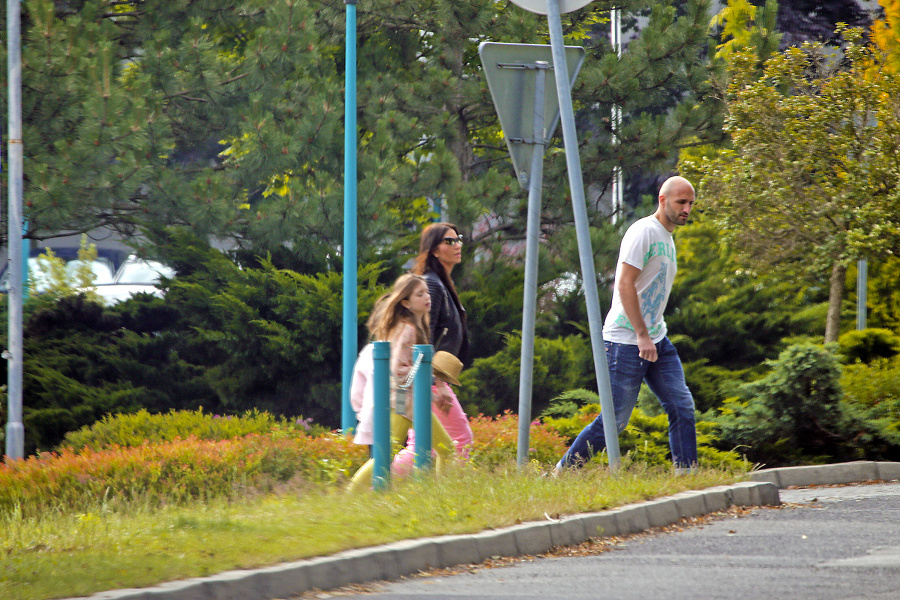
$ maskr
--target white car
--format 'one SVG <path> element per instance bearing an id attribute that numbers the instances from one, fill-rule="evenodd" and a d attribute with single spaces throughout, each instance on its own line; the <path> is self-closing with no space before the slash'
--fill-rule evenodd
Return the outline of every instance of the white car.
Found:
<path id="1" fill-rule="evenodd" d="M 162 298 L 163 292 L 156 286 L 162 277 L 173 278 L 176 272 L 171 268 L 157 261 L 139 259 L 133 256 L 127 259 L 118 269 L 111 283 L 104 285 L 98 281 L 96 292 L 110 305 L 127 299 L 137 293 L 148 293 Z"/>
<path id="2" fill-rule="evenodd" d="M 42 269 L 42 263 L 37 256 L 28 257 L 27 275 L 29 284 L 28 292 L 38 294 L 46 292 L 50 284 L 48 280 L 50 276 Z M 113 263 L 109 259 L 100 257 L 91 261 L 89 265 L 92 272 L 94 285 L 103 285 L 113 283 L 114 275 Z M 76 259 L 65 262 L 66 276 L 70 282 L 75 280 L 77 271 L 81 265 L 81 261 Z M 6 270 L 0 278 L 0 292 L 8 293 L 8 279 L 11 271 Z"/>

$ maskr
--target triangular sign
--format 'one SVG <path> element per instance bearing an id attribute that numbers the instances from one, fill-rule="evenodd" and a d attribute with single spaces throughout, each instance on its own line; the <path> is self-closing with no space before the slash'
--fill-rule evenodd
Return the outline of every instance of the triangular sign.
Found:
<path id="1" fill-rule="evenodd" d="M 484 42 L 478 47 L 485 75 L 520 185 L 527 189 L 534 141 L 533 123 L 536 71 L 535 64 L 541 60 L 553 66 L 551 45 L 519 44 Z M 549 73 L 545 81 L 544 109 L 545 141 L 551 138 L 558 124 L 559 111 L 555 77 Z M 570 85 L 575 81 L 585 56 L 584 48 L 575 46 L 565 46 L 565 53 Z"/>

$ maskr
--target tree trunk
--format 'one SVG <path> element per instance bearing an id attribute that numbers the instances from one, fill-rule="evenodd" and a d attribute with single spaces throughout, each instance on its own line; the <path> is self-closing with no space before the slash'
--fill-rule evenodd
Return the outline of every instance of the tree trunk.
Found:
<path id="1" fill-rule="evenodd" d="M 833 265 L 830 280 L 830 288 L 828 309 L 826 318 L 825 343 L 836 342 L 840 332 L 840 324 L 841 308 L 843 299 L 847 267 L 844 263 L 837 262 Z"/>

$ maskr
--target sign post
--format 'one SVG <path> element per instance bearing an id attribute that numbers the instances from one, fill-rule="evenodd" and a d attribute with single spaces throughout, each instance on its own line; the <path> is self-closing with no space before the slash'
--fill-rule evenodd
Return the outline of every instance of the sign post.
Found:
<path id="1" fill-rule="evenodd" d="M 555 79 L 547 79 L 546 72 L 553 69 L 551 47 L 544 45 L 481 43 L 479 50 L 485 74 L 498 114 L 520 185 L 529 190 L 526 238 L 526 253 L 520 369 L 517 463 L 520 467 L 527 462 L 532 401 L 534 344 L 541 201 L 543 178 L 543 158 L 546 146 L 557 126 L 559 113 Z M 571 46 L 564 49 L 568 81 L 574 81 L 584 58 L 584 48 Z"/>
<path id="2" fill-rule="evenodd" d="M 571 95 L 571 82 L 566 71 L 560 68 L 553 69 L 565 150 L 569 182 L 574 214 L 583 286 L 587 308 L 592 350 L 601 406 L 601 414 L 607 446 L 610 468 L 617 469 L 621 460 L 604 342 L 602 336 L 602 320 L 600 314 L 596 275 L 591 246 L 589 226 Z M 567 65 L 560 14 L 583 8 L 592 0 L 512 0 L 515 4 L 530 11 L 547 16 L 551 45 L 552 65 Z M 533 321 L 530 334 L 524 330 L 527 315 L 523 314 L 523 372 L 520 376 L 520 387 L 524 378 L 528 378 L 527 406 L 523 406 L 523 393 L 520 388 L 519 444 L 517 455 L 519 464 L 523 464 L 528 448 L 528 427 L 531 417 L 530 394 L 530 363 L 526 374 L 524 353 L 526 346 L 525 338 L 530 337 L 533 345 Z M 536 291 L 527 289 L 528 270 L 526 266 L 526 295 L 534 295 Z M 529 198 L 529 232 L 531 229 L 531 192 Z M 509 133 L 501 121 L 509 145 Z M 523 427 L 523 419 L 527 420 Z M 526 255 L 526 265 L 529 259 Z"/>

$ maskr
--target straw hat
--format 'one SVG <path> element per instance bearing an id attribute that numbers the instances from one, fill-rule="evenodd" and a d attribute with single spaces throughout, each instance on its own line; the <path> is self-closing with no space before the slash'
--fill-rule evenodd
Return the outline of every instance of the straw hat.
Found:
<path id="1" fill-rule="evenodd" d="M 457 379 L 463 367 L 462 363 L 457 357 L 450 353 L 445 351 L 438 351 L 433 355 L 432 362 L 434 375 L 442 380 L 455 385 L 461 385 Z"/>

